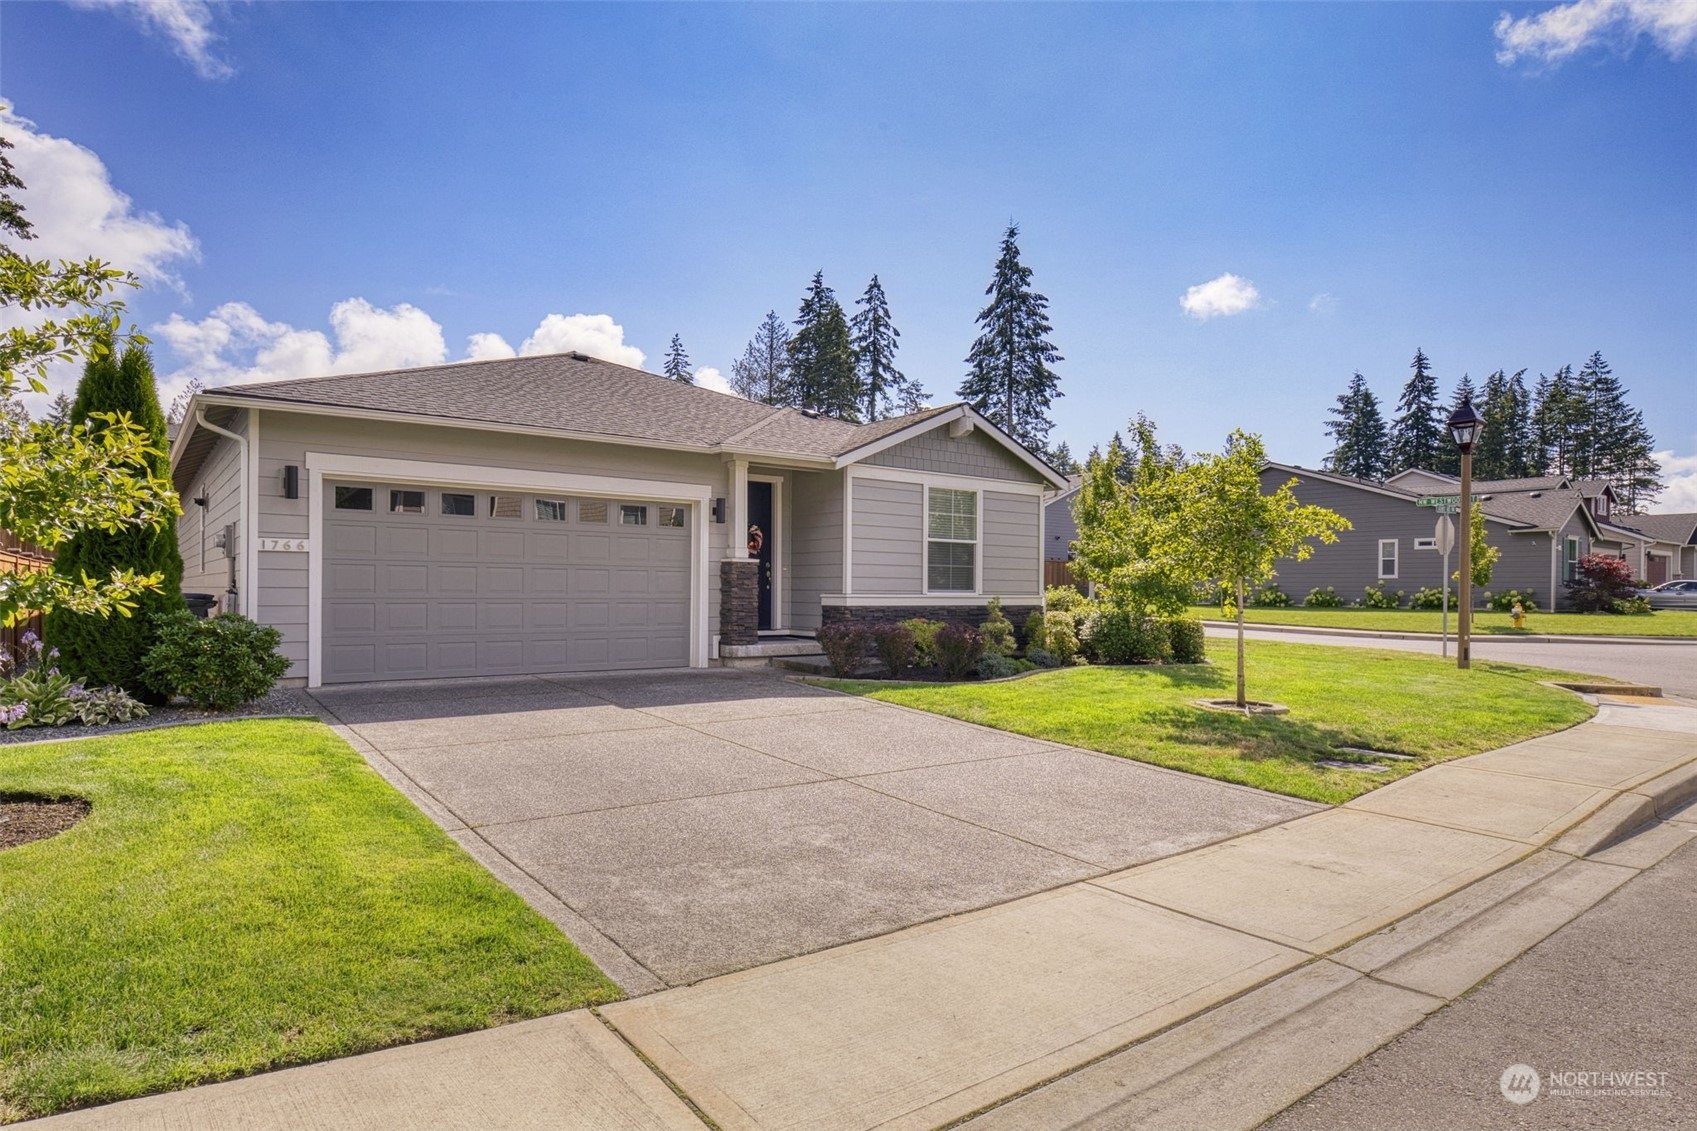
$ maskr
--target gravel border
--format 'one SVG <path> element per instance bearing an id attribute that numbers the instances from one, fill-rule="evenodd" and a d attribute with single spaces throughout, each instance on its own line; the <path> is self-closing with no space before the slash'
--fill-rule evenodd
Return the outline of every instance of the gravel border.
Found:
<path id="1" fill-rule="evenodd" d="M 0 747 L 37 744 L 75 739 L 94 738 L 123 733 L 205 723 L 268 718 L 322 718 L 322 710 L 303 690 L 279 688 L 260 699 L 228 711 L 206 711 L 184 704 L 149 708 L 148 716 L 127 722 L 102 725 L 71 724 L 61 727 L 29 727 L 13 730 L 0 728 Z"/>

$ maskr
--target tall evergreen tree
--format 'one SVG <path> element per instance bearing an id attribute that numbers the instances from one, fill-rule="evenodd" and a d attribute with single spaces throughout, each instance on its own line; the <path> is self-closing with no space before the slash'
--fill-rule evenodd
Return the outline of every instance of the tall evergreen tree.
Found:
<path id="1" fill-rule="evenodd" d="M 1021 443 L 1035 451 L 1043 451 L 1053 424 L 1047 414 L 1054 398 L 1062 395 L 1052 364 L 1064 360 L 1047 336 L 1053 329 L 1047 317 L 1048 298 L 1032 289 L 1032 271 L 1020 261 L 1017 225 L 1010 224 L 1005 232 L 991 282 L 985 293 L 991 298 L 976 320 L 981 330 L 966 360 L 971 369 L 958 390 L 959 395 Z"/>
<path id="2" fill-rule="evenodd" d="M 1550 377 L 1541 376 L 1538 384 L 1534 412 L 1537 456 L 1541 474 L 1564 476 L 1573 474 L 1576 427 L 1579 417 L 1571 366 L 1563 366 Z"/>
<path id="3" fill-rule="evenodd" d="M 688 384 L 694 384 L 694 376 L 689 357 L 681 342 L 681 336 L 675 333 L 672 338 L 663 368 L 663 375 L 673 380 Z"/>
<path id="4" fill-rule="evenodd" d="M 1513 442 L 1513 418 L 1514 406 L 1508 378 L 1504 370 L 1500 369 L 1487 376 L 1481 391 L 1479 410 L 1483 423 L 1483 430 L 1474 450 L 1473 470 L 1476 477 L 1483 480 L 1509 479 L 1517 477 L 1511 472 L 1509 450 Z"/>
<path id="5" fill-rule="evenodd" d="M 1464 403 L 1472 403 L 1478 401 L 1478 393 L 1469 375 L 1465 372 L 1454 388 L 1448 407 L 1441 410 L 1438 417 L 1442 441 L 1435 461 L 1431 466 L 1431 470 L 1453 476 L 1460 476 L 1460 453 L 1450 440 L 1447 430 L 1447 420 Z"/>
<path id="6" fill-rule="evenodd" d="M 183 565 L 177 545 L 175 506 L 160 526 L 129 525 L 112 532 L 95 528 L 82 529 L 57 551 L 54 571 L 69 579 L 110 577 L 115 570 L 132 569 L 137 575 L 161 574 L 159 589 L 139 592 L 133 615 L 104 617 L 55 608 L 48 616 L 45 629 L 46 642 L 59 649 L 61 669 L 91 686 L 116 685 L 145 700 L 158 703 L 160 697 L 141 680 L 142 662 L 154 639 L 156 615 L 186 608 L 180 591 Z M 69 418 L 97 434 L 109 425 L 99 414 L 123 415 L 148 435 L 152 452 L 147 458 L 153 474 L 169 480 L 166 422 L 157 397 L 151 358 L 144 347 L 130 345 L 119 358 L 112 349 L 87 362 Z"/>
<path id="7" fill-rule="evenodd" d="M 1387 475 L 1412 468 L 1434 470 L 1443 450 L 1450 447 L 1439 412 L 1439 388 L 1424 351 L 1418 348 L 1410 367 L 1415 371 L 1402 391 L 1390 435 L 1391 466 Z"/>
<path id="8" fill-rule="evenodd" d="M 850 322 L 851 339 L 855 352 L 863 402 L 863 420 L 872 422 L 906 411 L 905 406 L 925 394 L 917 385 L 894 366 L 900 332 L 893 325 L 886 296 L 878 276 L 874 275 L 857 304 L 859 308 Z"/>
<path id="9" fill-rule="evenodd" d="M 1326 468 L 1339 474 L 1370 480 L 1383 479 L 1387 465 L 1387 430 L 1377 399 L 1357 370 L 1345 392 L 1338 396 L 1336 406 L 1328 412 L 1337 419 L 1326 422 L 1325 427 L 1334 442 L 1334 447 L 1323 463 Z"/>
<path id="10" fill-rule="evenodd" d="M 1507 428 L 1510 439 L 1504 450 L 1507 478 L 1531 477 L 1539 474 L 1536 457 L 1535 423 L 1532 400 L 1524 381 L 1525 370 L 1521 368 L 1508 381 L 1508 401 L 1511 407 L 1508 417 Z"/>
<path id="11" fill-rule="evenodd" d="M 1056 470 L 1067 476 L 1080 474 L 1082 470 L 1082 465 L 1071 452 L 1070 446 L 1066 441 L 1062 441 L 1047 454 L 1046 461 Z"/>
<path id="12" fill-rule="evenodd" d="M 769 311 L 745 349 L 744 354 L 733 363 L 730 384 L 736 394 L 750 400 L 771 405 L 786 404 L 789 370 L 789 350 L 790 336 L 785 321 L 773 311 Z"/>
<path id="13" fill-rule="evenodd" d="M 1634 512 L 1646 505 L 1661 491 L 1659 466 L 1653 457 L 1654 442 L 1640 412 L 1628 403 L 1624 387 L 1599 352 L 1593 352 L 1574 382 L 1574 475 L 1609 479 L 1625 510 Z"/>
<path id="14" fill-rule="evenodd" d="M 825 284 L 821 271 L 816 272 L 801 305 L 789 346 L 790 379 L 787 403 L 801 409 L 821 412 L 848 421 L 857 421 L 863 400 L 847 318 L 832 289 Z"/>

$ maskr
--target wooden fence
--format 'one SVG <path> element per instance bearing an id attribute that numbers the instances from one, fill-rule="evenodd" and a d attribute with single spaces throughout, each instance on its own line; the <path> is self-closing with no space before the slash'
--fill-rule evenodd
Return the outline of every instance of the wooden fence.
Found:
<path id="1" fill-rule="evenodd" d="M 0 572 L 19 573 L 46 571 L 52 567 L 52 555 L 38 547 L 24 543 L 4 531 L 0 531 Z M 40 635 L 42 631 L 42 618 L 40 613 L 32 613 L 10 626 L 0 625 L 0 650 L 15 657 L 20 653 L 22 636 L 31 632 Z"/>
<path id="2" fill-rule="evenodd" d="M 1077 589 L 1081 592 L 1085 591 L 1085 585 L 1076 577 L 1071 561 L 1059 560 L 1044 560 L 1044 581 L 1045 587 L 1069 586 Z"/>

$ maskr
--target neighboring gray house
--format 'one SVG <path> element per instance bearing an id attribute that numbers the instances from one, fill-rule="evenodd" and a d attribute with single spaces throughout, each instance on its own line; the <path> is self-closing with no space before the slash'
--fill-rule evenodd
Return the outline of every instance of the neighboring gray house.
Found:
<path id="1" fill-rule="evenodd" d="M 1065 562 L 1072 559 L 1071 543 L 1077 538 L 1077 525 L 1073 515 L 1073 507 L 1082 483 L 1082 475 L 1068 476 L 1065 488 L 1059 494 L 1050 496 L 1044 507 L 1043 555 L 1046 561 Z"/>
<path id="2" fill-rule="evenodd" d="M 186 507 L 178 530 L 185 563 L 184 590 L 224 594 L 224 605 L 282 630 L 292 678 L 313 685 L 366 680 L 708 665 L 723 655 L 761 655 L 763 639 L 815 632 L 822 624 L 928 616 L 977 624 L 996 595 L 1016 621 L 1042 601 L 1043 495 L 1067 485 L 1060 475 L 966 405 L 953 405 L 866 425 L 755 403 L 573 353 L 228 387 L 196 395 L 170 453 L 173 479 Z M 230 559 L 217 542 L 228 527 Z"/>
<path id="3" fill-rule="evenodd" d="M 1623 520 L 1637 530 L 1657 539 L 1659 547 L 1667 550 L 1668 574 L 1660 580 L 1690 579 L 1697 578 L 1697 514 L 1691 513 L 1635 515 Z M 1643 575 L 1654 584 L 1661 583 L 1655 579 L 1659 572 L 1653 561 Z"/>
<path id="4" fill-rule="evenodd" d="M 1314 587 L 1332 586 L 1344 598 L 1359 601 L 1366 586 L 1408 591 L 1440 586 L 1443 570 L 1435 539 L 1436 511 L 1417 505 L 1421 496 L 1458 494 L 1459 481 L 1436 473 L 1410 470 L 1381 484 L 1291 465 L 1269 464 L 1261 478 L 1269 491 L 1294 478 L 1299 500 L 1329 508 L 1351 521 L 1353 529 L 1340 533 L 1336 545 L 1319 546 L 1307 561 L 1280 563 L 1278 584 L 1298 602 Z M 1476 482 L 1473 488 L 1487 522 L 1487 540 L 1502 552 L 1487 590 L 1532 590 L 1541 608 L 1560 607 L 1579 557 L 1595 552 L 1620 555 L 1651 576 L 1668 565 L 1679 548 L 1651 533 L 1611 522 L 1613 497 L 1605 482 L 1548 478 Z M 1461 516 L 1455 516 L 1458 538 L 1463 535 Z M 1458 567 L 1458 555 L 1452 555 L 1451 572 Z M 1619 519 L 1636 523 L 1645 516 Z"/>

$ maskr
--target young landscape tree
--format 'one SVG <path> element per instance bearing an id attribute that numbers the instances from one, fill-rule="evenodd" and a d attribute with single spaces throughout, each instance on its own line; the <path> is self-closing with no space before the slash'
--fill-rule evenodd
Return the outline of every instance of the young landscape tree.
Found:
<path id="1" fill-rule="evenodd" d="M 1292 489 L 1297 480 L 1292 479 L 1270 494 L 1262 491 L 1261 473 L 1268 460 L 1260 437 L 1234 429 L 1221 453 L 1196 456 L 1178 473 L 1172 487 L 1174 498 L 1157 539 L 1159 557 L 1173 561 L 1175 573 L 1195 581 L 1220 580 L 1233 587 L 1237 624 L 1236 657 L 1236 706 L 1247 710 L 1243 606 L 1247 590 L 1274 577 L 1279 559 L 1304 560 L 1312 554 L 1315 542 L 1336 543 L 1338 530 L 1350 529 L 1351 523 L 1330 509 L 1300 503 Z"/>
<path id="2" fill-rule="evenodd" d="M 820 272 L 816 273 L 803 300 L 788 347 L 789 375 L 785 403 L 800 409 L 815 411 L 849 421 L 858 421 L 861 398 L 855 355 L 845 312 Z"/>
<path id="3" fill-rule="evenodd" d="M 1414 372 L 1402 391 L 1390 434 L 1390 465 L 1387 475 L 1412 468 L 1434 470 L 1443 450 L 1451 446 L 1445 436 L 1439 412 L 1439 388 L 1423 350 L 1417 348 L 1411 367 Z"/>
<path id="4" fill-rule="evenodd" d="M 176 498 L 168 483 L 153 472 L 147 434 L 120 414 L 104 420 L 98 435 L 79 425 L 0 417 L 0 529 L 52 552 L 80 530 L 154 526 L 176 512 Z M 124 304 L 114 296 L 119 288 L 140 286 L 136 277 L 96 259 L 50 262 L 17 254 L 8 241 L 33 239 L 21 205 L 9 193 L 22 185 L 5 152 L 10 144 L 0 137 L 0 316 L 10 328 L 0 335 L 0 397 L 11 396 L 25 387 L 44 394 L 49 363 L 107 356 L 123 319 Z M 12 624 L 29 611 L 69 608 L 85 613 L 130 615 L 137 593 L 159 586 L 160 577 L 121 570 L 104 576 L 67 577 L 55 571 L 0 575 L 0 624 Z M 139 338 L 133 330 L 121 335 L 121 341 Z"/>
<path id="5" fill-rule="evenodd" d="M 923 391 L 894 365 L 900 333 L 893 325 L 886 296 L 878 276 L 874 275 L 857 303 L 858 309 L 850 322 L 851 340 L 855 352 L 863 405 L 862 419 L 870 423 L 909 410 L 906 406 L 924 397 Z"/>
<path id="6" fill-rule="evenodd" d="M 183 565 L 177 544 L 175 514 L 168 512 L 156 524 L 78 530 L 58 551 L 53 568 L 70 585 L 85 577 L 102 577 L 127 572 L 159 578 L 157 587 L 136 594 L 134 616 L 116 620 L 67 608 L 53 609 L 46 617 L 45 641 L 60 651 L 62 669 L 91 686 L 115 685 L 146 701 L 160 701 L 142 677 L 144 660 L 156 636 L 156 617 L 186 608 L 180 590 Z M 146 466 L 153 477 L 164 481 L 169 475 L 165 417 L 159 405 L 151 360 L 145 346 L 131 344 L 118 356 L 111 349 L 87 361 L 70 418 L 96 440 L 117 418 L 126 420 L 147 438 Z"/>
<path id="7" fill-rule="evenodd" d="M 1328 411 L 1335 419 L 1326 422 L 1325 427 L 1335 443 L 1324 463 L 1325 468 L 1336 473 L 1366 480 L 1380 480 L 1387 472 L 1387 430 L 1377 399 L 1358 370 L 1345 392 L 1338 396 L 1336 407 Z"/>
<path id="8" fill-rule="evenodd" d="M 690 361 L 681 341 L 681 335 L 675 333 L 671 340 L 663 367 L 663 375 L 673 380 L 688 384 L 694 384 L 694 376 Z"/>
<path id="9" fill-rule="evenodd" d="M 768 313 L 745 348 L 742 356 L 733 362 L 730 386 L 736 394 L 750 400 L 771 405 L 787 404 L 790 336 L 786 324 L 774 310 Z"/>
<path id="10" fill-rule="evenodd" d="M 1064 360 L 1047 336 L 1053 331 L 1047 315 L 1048 298 L 1032 288 L 1032 270 L 1021 262 L 1017 226 L 1010 223 L 1003 237 L 991 284 L 985 289 L 990 301 L 975 319 L 981 331 L 965 360 L 971 369 L 957 391 L 961 397 L 1022 444 L 1036 452 L 1046 451 L 1048 434 L 1054 425 L 1047 414 L 1054 399 L 1062 394 L 1052 364 Z"/>

